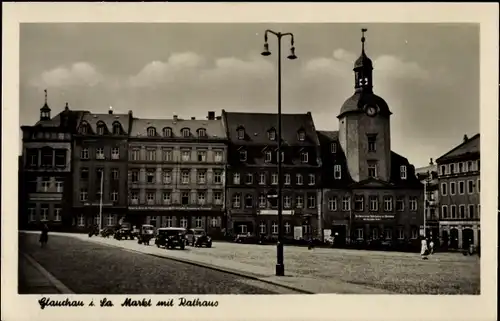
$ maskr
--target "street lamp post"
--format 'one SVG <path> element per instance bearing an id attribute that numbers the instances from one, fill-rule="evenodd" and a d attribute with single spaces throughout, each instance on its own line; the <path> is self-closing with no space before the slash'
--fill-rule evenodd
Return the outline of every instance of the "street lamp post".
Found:
<path id="1" fill-rule="evenodd" d="M 281 151 L 282 141 L 282 129 L 281 124 L 282 120 L 281 113 L 281 39 L 286 36 L 290 36 L 291 42 L 290 54 L 287 58 L 292 60 L 296 59 L 294 44 L 294 37 L 292 33 L 287 33 L 275 32 L 267 29 L 264 36 L 265 41 L 264 46 L 263 56 L 268 56 L 272 53 L 269 51 L 268 38 L 268 33 L 276 36 L 278 40 L 278 138 L 278 167 L 277 165 L 278 173 L 278 187 L 277 194 L 278 216 L 278 232 L 277 253 L 276 276 L 284 276 L 283 240 L 282 198 L 282 186 L 283 184 L 281 172 L 282 164 L 282 155 Z"/>

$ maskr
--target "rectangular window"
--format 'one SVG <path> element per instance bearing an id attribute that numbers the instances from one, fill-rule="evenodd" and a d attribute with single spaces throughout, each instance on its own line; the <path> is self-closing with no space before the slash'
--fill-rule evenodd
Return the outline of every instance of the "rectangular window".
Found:
<path id="1" fill-rule="evenodd" d="M 240 161 L 245 162 L 247 159 L 247 151 L 243 150 L 241 151 L 239 151 L 239 157 Z"/>
<path id="2" fill-rule="evenodd" d="M 42 178 L 41 187 L 41 192 L 48 192 L 50 188 L 50 178 Z"/>
<path id="3" fill-rule="evenodd" d="M 88 199 L 88 190 L 86 188 L 82 188 L 81 190 L 80 188 L 80 201 L 87 201 Z"/>
<path id="4" fill-rule="evenodd" d="M 454 174 L 455 172 L 455 164 L 449 164 L 449 170 L 450 174 Z"/>
<path id="5" fill-rule="evenodd" d="M 36 221 L 36 204 L 29 204 L 28 207 L 27 211 L 28 209 L 29 221 L 31 222 Z"/>
<path id="6" fill-rule="evenodd" d="M 369 196 L 369 211 L 376 212 L 378 211 L 378 200 L 377 196 Z"/>
<path id="7" fill-rule="evenodd" d="M 156 183 L 155 182 L 155 177 L 156 171 L 153 169 L 148 169 L 146 173 L 146 175 L 147 183 L 152 184 Z"/>
<path id="8" fill-rule="evenodd" d="M 180 227 L 185 228 L 187 228 L 188 224 L 188 222 L 187 218 L 183 217 L 180 220 Z"/>
<path id="9" fill-rule="evenodd" d="M 101 147 L 97 147 L 99 148 L 96 148 L 96 159 L 102 160 L 105 159 L 104 150 L 105 149 Z"/>
<path id="10" fill-rule="evenodd" d="M 452 219 L 456 219 L 457 218 L 456 213 L 456 205 L 452 205 L 450 206 L 451 210 L 451 217 Z"/>
<path id="11" fill-rule="evenodd" d="M 368 162 L 368 176 L 373 178 L 377 177 L 377 164 L 374 162 Z"/>
<path id="12" fill-rule="evenodd" d="M 115 202 L 119 201 L 118 200 L 118 193 L 117 191 L 113 191 L 111 194 L 111 200 Z"/>
<path id="13" fill-rule="evenodd" d="M 351 204 L 350 197 L 348 196 L 344 196 L 342 200 L 342 211 L 350 211 L 350 202 Z"/>
<path id="14" fill-rule="evenodd" d="M 455 195 L 456 193 L 456 183 L 454 182 L 450 182 L 450 195 Z"/>
<path id="15" fill-rule="evenodd" d="M 473 170 L 474 172 L 474 163 L 471 161 L 467 161 L 467 167 L 468 171 L 472 172 Z"/>
<path id="16" fill-rule="evenodd" d="M 272 234 L 278 234 L 278 224 L 275 222 L 273 222 L 272 225 Z"/>
<path id="17" fill-rule="evenodd" d="M 181 153 L 181 155 L 182 161 L 186 162 L 190 161 L 191 157 L 191 151 L 187 150 L 183 150 Z"/>
<path id="18" fill-rule="evenodd" d="M 336 211 L 337 209 L 337 201 L 336 197 L 331 197 L 330 199 L 329 197 L 328 203 L 328 207 L 329 211 Z"/>
<path id="19" fill-rule="evenodd" d="M 311 209 L 316 207 L 316 196 L 314 194 L 310 194 L 308 195 L 307 204 L 308 206 L 307 207 Z"/>
<path id="20" fill-rule="evenodd" d="M 189 184 L 190 180 L 189 177 L 190 179 L 190 174 L 189 170 L 183 170 L 181 176 L 181 183 L 184 184 Z"/>
<path id="21" fill-rule="evenodd" d="M 81 168 L 80 171 L 80 179 L 83 180 L 87 180 L 89 177 L 89 169 L 87 168 Z"/>
<path id="22" fill-rule="evenodd" d="M 188 205 L 189 205 L 189 192 L 182 192 L 181 195 L 181 204 L 185 206 Z"/>
<path id="23" fill-rule="evenodd" d="M 247 194 L 245 197 L 245 208 L 252 208 L 253 206 L 253 199 L 252 195 Z"/>
<path id="24" fill-rule="evenodd" d="M 459 218 L 461 219 L 465 219 L 465 205 L 459 205 Z"/>
<path id="25" fill-rule="evenodd" d="M 198 170 L 197 172 L 197 176 L 198 184 L 206 184 L 206 171 L 204 170 Z"/>
<path id="26" fill-rule="evenodd" d="M 214 172 L 214 184 L 221 184 L 222 182 L 222 172 L 217 170 L 215 171 Z"/>
<path id="27" fill-rule="evenodd" d="M 55 185 L 57 194 L 58 193 L 62 193 L 64 188 L 64 180 L 63 182 L 62 178 L 56 178 Z"/>
<path id="28" fill-rule="evenodd" d="M 67 165 L 66 156 L 66 150 L 64 149 L 56 149 L 55 152 L 55 166 L 58 167 L 64 167 Z"/>
<path id="29" fill-rule="evenodd" d="M 237 185 L 240 184 L 240 174 L 238 173 L 234 173 L 233 176 L 233 184 Z"/>
<path id="30" fill-rule="evenodd" d="M 341 179 L 341 165 L 334 165 L 334 179 Z"/>
<path id="31" fill-rule="evenodd" d="M 115 148 L 112 148 L 111 158 L 116 160 L 120 158 L 119 148 L 117 147 L 113 147 Z"/>
<path id="32" fill-rule="evenodd" d="M 357 240 L 363 240 L 364 238 L 364 232 L 362 228 L 358 228 L 357 230 L 356 228 L 356 236 Z"/>
<path id="33" fill-rule="evenodd" d="M 446 196 L 447 194 L 447 183 L 441 183 L 441 195 Z"/>
<path id="34" fill-rule="evenodd" d="M 58 222 L 61 221 L 62 217 L 61 215 L 62 211 L 62 208 L 56 207 L 54 209 L 54 221 Z"/>
<path id="35" fill-rule="evenodd" d="M 462 162 L 458 163 L 458 172 L 461 173 L 465 172 L 464 169 L 464 164 L 465 163 Z"/>
<path id="36" fill-rule="evenodd" d="M 400 175 L 401 179 L 406 180 L 407 178 L 407 167 L 405 165 L 401 165 L 403 166 L 400 166 Z"/>
<path id="37" fill-rule="evenodd" d="M 85 216 L 82 214 L 81 213 L 78 217 L 77 222 L 78 226 L 81 227 L 85 226 Z"/>
<path id="38" fill-rule="evenodd" d="M 296 174 L 296 184 L 299 185 L 303 185 L 303 176 L 300 174 Z"/>
<path id="39" fill-rule="evenodd" d="M 306 152 L 302 152 L 301 155 L 301 162 L 304 163 L 308 163 L 308 153 Z"/>
<path id="40" fill-rule="evenodd" d="M 214 192 L 213 191 L 214 203 L 216 205 L 222 205 L 222 192 L 218 191 Z"/>
<path id="41" fill-rule="evenodd" d="M 405 205 L 405 200 L 403 196 L 398 196 L 396 200 L 396 210 L 399 211 L 404 211 Z"/>
<path id="42" fill-rule="evenodd" d="M 234 194 L 233 197 L 232 202 L 233 208 L 240 208 L 241 206 L 241 198 L 239 194 Z"/>
<path id="43" fill-rule="evenodd" d="M 271 151 L 266 151 L 265 154 L 265 161 L 266 163 L 270 163 L 272 160 L 272 155 Z"/>
<path id="44" fill-rule="evenodd" d="M 170 185 L 168 184 L 172 184 L 172 171 L 170 170 L 163 170 L 163 184 Z"/>
<path id="45" fill-rule="evenodd" d="M 40 220 L 43 221 L 48 221 L 49 207 L 49 205 L 47 204 L 41 204 L 41 216 Z"/>
<path id="46" fill-rule="evenodd" d="M 156 161 L 156 149 L 147 149 L 146 154 L 146 160 L 149 161 Z"/>
<path id="47" fill-rule="evenodd" d="M 315 185 L 315 174 L 309 174 L 309 185 Z"/>
<path id="48" fill-rule="evenodd" d="M 410 197 L 409 201 L 409 205 L 410 211 L 417 211 L 418 204 L 417 201 L 417 197 L 411 196 L 413 197 Z"/>
<path id="49" fill-rule="evenodd" d="M 469 180 L 468 183 L 468 194 L 473 194 L 474 192 L 474 182 L 473 180 Z"/>
<path id="50" fill-rule="evenodd" d="M 376 150 L 376 135 L 368 135 L 368 151 L 371 152 L 375 152 Z"/>
<path id="51" fill-rule="evenodd" d="M 285 205 L 282 205 L 286 208 L 290 208 L 291 206 L 291 197 L 289 195 L 285 195 L 283 200 L 283 204 Z"/>
<path id="52" fill-rule="evenodd" d="M 260 234 L 265 234 L 266 232 L 266 226 L 265 222 L 260 222 L 259 227 Z"/>
<path id="53" fill-rule="evenodd" d="M 171 192 L 163 192 L 162 196 L 163 204 L 166 205 L 170 205 L 171 203 Z"/>
<path id="54" fill-rule="evenodd" d="M 259 184 L 261 185 L 265 185 L 266 183 L 266 174 L 264 173 L 260 173 L 259 176 Z"/>
<path id="55" fill-rule="evenodd" d="M 151 205 L 155 204 L 155 193 L 153 192 L 147 192 L 146 194 L 146 198 L 147 204 Z"/>
<path id="56" fill-rule="evenodd" d="M 291 175 L 289 174 L 285 174 L 284 177 L 284 185 L 290 185 L 291 183 Z"/>
<path id="57" fill-rule="evenodd" d="M 441 165 L 440 168 L 440 175 L 446 175 L 446 171 L 447 167 L 446 165 Z"/>
<path id="58" fill-rule="evenodd" d="M 261 208 L 265 208 L 267 205 L 267 198 L 265 194 L 260 194 L 259 197 L 259 207 Z"/>
<path id="59" fill-rule="evenodd" d="M 207 152 L 205 151 L 198 151 L 197 154 L 197 158 L 198 162 L 206 162 L 207 160 Z"/>
<path id="60" fill-rule="evenodd" d="M 173 227 L 173 217 L 171 216 L 167 216 L 166 219 L 165 223 L 165 227 Z"/>
<path id="61" fill-rule="evenodd" d="M 448 207 L 447 205 L 443 205 L 441 211 L 442 220 L 443 219 L 447 219 L 448 217 Z"/>
<path id="62" fill-rule="evenodd" d="M 337 146 L 336 142 L 332 142 L 334 143 L 331 143 L 331 153 L 336 153 L 337 151 Z"/>
<path id="63" fill-rule="evenodd" d="M 223 152 L 221 151 L 215 151 L 214 157 L 214 161 L 218 163 L 222 162 L 223 160 Z"/>
<path id="64" fill-rule="evenodd" d="M 53 166 L 53 149 L 49 148 L 42 148 L 41 153 L 41 165 L 44 167 L 49 167 Z"/>
<path id="65" fill-rule="evenodd" d="M 136 191 L 132 191 L 130 195 L 131 203 L 131 204 L 135 205 L 139 203 L 139 193 Z"/>
<path id="66" fill-rule="evenodd" d="M 201 191 L 199 192 L 198 192 L 197 196 L 199 206 L 200 205 L 205 205 L 206 201 L 206 193 Z"/>
<path id="67" fill-rule="evenodd" d="M 465 182 L 463 181 L 459 181 L 459 194 L 461 195 L 465 194 Z"/>
<path id="68" fill-rule="evenodd" d="M 354 210 L 357 211 L 363 211 L 364 209 L 364 196 L 362 195 L 355 195 L 354 202 Z"/>
<path id="69" fill-rule="evenodd" d="M 468 205 L 468 218 L 471 219 L 475 218 L 474 215 L 474 205 Z"/>
<path id="70" fill-rule="evenodd" d="M 131 173 L 131 179 L 132 183 L 137 183 L 139 180 L 139 171 L 137 170 L 132 170 Z"/>
<path id="71" fill-rule="evenodd" d="M 399 240 L 403 240 L 405 237 L 404 233 L 404 229 L 401 227 L 399 227 L 398 230 L 398 238 Z"/>
<path id="72" fill-rule="evenodd" d="M 171 162 L 173 159 L 173 151 L 170 149 L 162 149 L 162 160 L 166 162 Z"/>
<path id="73" fill-rule="evenodd" d="M 38 166 L 38 149 L 26 149 L 27 158 L 26 159 L 26 165 L 29 167 L 34 167 Z"/>
<path id="74" fill-rule="evenodd" d="M 277 173 L 273 173 L 272 176 L 271 184 L 273 185 L 277 185 L 278 183 L 278 175 Z"/>
<path id="75" fill-rule="evenodd" d="M 119 178 L 119 170 L 115 168 L 114 167 L 111 171 L 111 179 L 114 180 L 118 180 Z"/>
<path id="76" fill-rule="evenodd" d="M 477 193 L 480 193 L 480 179 L 477 179 L 477 184 L 476 189 L 477 187 Z"/>
<path id="77" fill-rule="evenodd" d="M 140 150 L 138 149 L 133 149 L 131 152 L 131 159 L 132 161 L 136 161 L 140 160 Z"/>
<path id="78" fill-rule="evenodd" d="M 249 173 L 246 174 L 245 183 L 248 184 L 253 184 L 253 174 Z"/>
<path id="79" fill-rule="evenodd" d="M 389 212 L 391 212 L 393 209 L 393 200 L 392 196 L 384 196 L 384 211 Z"/>
<path id="80" fill-rule="evenodd" d="M 296 198 L 296 208 L 303 208 L 304 204 L 304 201 L 303 196 L 299 195 L 297 195 Z"/>
<path id="81" fill-rule="evenodd" d="M 112 214 L 108 214 L 106 218 L 107 226 L 113 226 L 114 224 L 114 215 Z"/>
<path id="82" fill-rule="evenodd" d="M 195 219 L 195 224 L 196 228 L 202 228 L 202 221 L 203 223 L 202 217 L 198 216 Z"/>

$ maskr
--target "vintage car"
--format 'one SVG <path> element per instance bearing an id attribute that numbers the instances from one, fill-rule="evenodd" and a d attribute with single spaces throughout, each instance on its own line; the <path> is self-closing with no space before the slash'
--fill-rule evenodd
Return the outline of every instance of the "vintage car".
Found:
<path id="1" fill-rule="evenodd" d="M 132 227 L 129 223 L 124 223 L 118 227 L 114 234 L 114 238 L 118 240 L 125 239 L 129 239 L 133 240 L 134 238 Z"/>
<path id="2" fill-rule="evenodd" d="M 159 247 L 163 246 L 167 249 L 178 247 L 184 251 L 186 244 L 186 228 L 178 228 L 170 227 L 168 228 L 161 228 L 157 229 L 155 240 L 155 244 Z"/>
<path id="3" fill-rule="evenodd" d="M 106 227 L 102 229 L 101 228 L 100 235 L 103 237 L 107 238 L 114 235 L 115 231 L 116 230 L 112 227 Z"/>
<path id="4" fill-rule="evenodd" d="M 88 236 L 90 237 L 94 236 L 98 236 L 99 234 L 99 229 L 98 225 L 92 225 L 89 230 Z"/>
<path id="5" fill-rule="evenodd" d="M 137 236 L 138 241 L 138 245 L 139 244 L 149 245 L 150 240 L 154 237 L 154 227 L 151 225 L 142 225 L 139 232 Z"/>
<path id="6" fill-rule="evenodd" d="M 192 229 L 188 229 L 186 233 L 186 236 L 187 244 L 192 246 L 199 247 L 205 246 L 209 249 L 212 245 L 212 240 L 210 236 L 208 236 L 204 229 L 198 228 L 194 228 Z"/>
<path id="7" fill-rule="evenodd" d="M 239 234 L 235 237 L 234 242 L 239 243 L 246 243 L 255 244 L 259 243 L 260 238 L 253 234 L 249 233 L 245 234 Z"/>

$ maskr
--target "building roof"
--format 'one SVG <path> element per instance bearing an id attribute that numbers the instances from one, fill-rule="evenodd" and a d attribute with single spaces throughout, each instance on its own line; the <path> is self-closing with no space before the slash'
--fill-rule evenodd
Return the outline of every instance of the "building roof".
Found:
<path id="1" fill-rule="evenodd" d="M 462 157 L 471 154 L 476 154 L 480 153 L 480 134 L 479 133 L 471 137 L 466 139 L 465 135 L 463 142 L 446 153 L 437 159 L 436 162 L 444 162 L 444 161 Z"/>
<path id="2" fill-rule="evenodd" d="M 206 129 L 206 138 L 211 139 L 226 139 L 226 135 L 223 124 L 222 119 L 206 120 L 208 119 L 192 120 L 194 119 L 185 120 L 180 118 L 174 119 L 151 119 L 133 118 L 132 127 L 130 135 L 132 137 L 148 137 L 147 129 L 153 126 L 156 130 L 157 137 L 163 137 L 163 128 L 170 128 L 172 131 L 172 138 L 182 138 L 182 129 L 188 128 L 193 136 L 197 138 L 197 129 Z"/>
<path id="3" fill-rule="evenodd" d="M 344 114 L 354 112 L 364 112 L 365 106 L 368 105 L 378 107 L 380 115 L 387 117 L 393 113 L 389 109 L 388 105 L 384 99 L 376 95 L 371 92 L 365 91 L 357 91 L 343 103 L 339 115 L 336 117 L 341 118 Z"/>
<path id="4" fill-rule="evenodd" d="M 90 126 L 91 130 L 95 133 L 97 132 L 97 124 L 102 123 L 106 126 L 109 132 L 112 132 L 113 123 L 117 122 L 120 123 L 125 133 L 128 133 L 130 124 L 129 125 L 129 120 L 130 114 L 108 114 L 110 113 L 102 114 L 98 114 L 87 112 L 83 115 L 80 125 L 86 123 Z"/>
<path id="5" fill-rule="evenodd" d="M 50 119 L 46 120 L 41 120 L 37 121 L 33 127 L 38 128 L 58 128 L 65 127 L 65 130 L 70 130 L 74 131 L 77 127 L 80 119 L 86 111 L 76 110 L 70 110 L 69 108 L 65 108 L 65 109 Z"/>
<path id="6" fill-rule="evenodd" d="M 278 143 L 270 140 L 268 136 L 268 132 L 273 129 L 277 131 L 278 127 L 278 117 L 276 113 L 227 112 L 223 111 L 223 118 L 225 122 L 228 137 L 232 142 L 242 145 L 273 145 Z M 319 145 L 318 137 L 315 128 L 311 113 L 308 112 L 303 114 L 282 114 L 282 140 L 283 144 L 301 146 Z M 245 139 L 240 140 L 237 135 L 240 128 L 245 129 Z M 299 133 L 302 129 L 305 133 L 305 141 L 299 140 Z"/>

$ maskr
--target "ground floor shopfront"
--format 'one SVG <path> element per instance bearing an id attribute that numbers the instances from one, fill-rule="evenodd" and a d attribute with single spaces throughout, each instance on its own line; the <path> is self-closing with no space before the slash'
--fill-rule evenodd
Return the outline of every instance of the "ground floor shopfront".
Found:
<path id="1" fill-rule="evenodd" d="M 439 226 L 441 238 L 444 247 L 451 249 L 468 249 L 471 244 L 475 246 L 480 246 L 480 221 L 440 221 Z"/>
<path id="2" fill-rule="evenodd" d="M 232 213 L 228 218 L 228 230 L 234 235 L 249 233 L 256 236 L 277 237 L 279 230 L 277 210 L 263 210 L 253 214 L 247 214 Z M 309 214 L 297 214 L 289 210 L 284 210 L 282 218 L 283 226 L 283 236 L 288 239 L 308 239 L 317 235 L 317 218 Z"/>
<path id="3" fill-rule="evenodd" d="M 94 225 L 99 225 L 103 228 L 116 226 L 122 218 L 124 218 L 127 212 L 127 208 L 125 207 L 114 206 L 111 204 L 103 204 L 101 211 L 99 206 L 90 205 L 82 207 L 73 208 L 72 222 L 71 226 L 77 230 L 85 230 L 89 228 Z"/>

